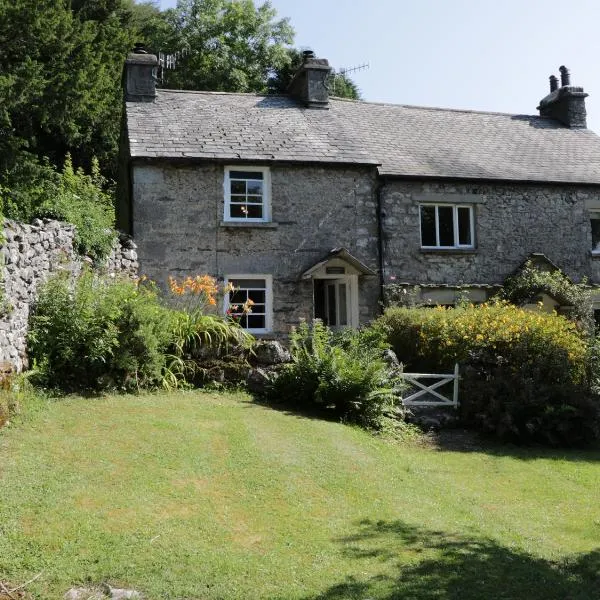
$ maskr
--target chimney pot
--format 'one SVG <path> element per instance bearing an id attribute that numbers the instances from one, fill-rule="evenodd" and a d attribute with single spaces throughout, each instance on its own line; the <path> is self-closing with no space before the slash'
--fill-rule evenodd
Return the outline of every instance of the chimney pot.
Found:
<path id="1" fill-rule="evenodd" d="M 310 59 L 315 58 L 315 53 L 313 50 L 307 49 L 302 52 L 303 60 L 303 62 L 307 62 Z"/>
<path id="2" fill-rule="evenodd" d="M 585 99 L 588 95 L 582 87 L 572 86 L 570 80 L 570 74 L 568 69 L 564 65 L 559 68 L 562 87 L 558 88 L 558 80 L 554 75 L 550 76 L 550 93 L 540 101 L 538 108 L 541 116 L 555 119 L 570 128 L 587 128 L 587 117 L 585 103 Z"/>

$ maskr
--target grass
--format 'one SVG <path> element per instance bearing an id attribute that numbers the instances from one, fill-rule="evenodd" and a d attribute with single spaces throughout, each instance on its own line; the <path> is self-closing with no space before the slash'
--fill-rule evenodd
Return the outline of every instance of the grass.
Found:
<path id="1" fill-rule="evenodd" d="M 278 411 L 253 403 L 245 395 L 196 392 L 89 399 L 75 397 L 55 402 L 0 434 L 0 579 L 17 584 L 43 572 L 28 588 L 36 599 L 59 599 L 71 585 L 106 583 L 140 589 L 148 599 L 267 599 L 306 600 L 479 599 L 579 600 L 597 598 L 600 592 L 600 451 L 559 452 L 505 448 L 452 450 L 389 443 L 358 429 Z"/>

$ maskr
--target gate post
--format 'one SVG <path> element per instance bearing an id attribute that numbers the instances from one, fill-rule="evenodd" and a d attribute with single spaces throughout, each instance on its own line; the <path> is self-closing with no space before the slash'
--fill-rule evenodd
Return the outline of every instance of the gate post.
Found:
<path id="1" fill-rule="evenodd" d="M 453 406 L 458 409 L 458 392 L 459 370 L 459 364 L 455 362 L 454 376 L 454 380 L 453 401 Z"/>

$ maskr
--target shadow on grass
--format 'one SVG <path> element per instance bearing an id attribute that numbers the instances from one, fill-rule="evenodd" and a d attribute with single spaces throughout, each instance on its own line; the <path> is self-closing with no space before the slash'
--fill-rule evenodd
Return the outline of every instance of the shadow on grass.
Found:
<path id="1" fill-rule="evenodd" d="M 506 442 L 502 442 L 493 437 L 481 434 L 476 431 L 460 427 L 443 429 L 433 434 L 427 434 L 428 447 L 442 451 L 470 453 L 482 453 L 493 456 L 502 457 L 509 457 L 522 460 L 546 459 L 573 462 L 600 462 L 600 442 L 585 448 L 551 448 L 540 445 L 521 446 Z M 333 410 L 316 407 L 303 407 L 282 401 L 273 402 L 258 395 L 252 395 L 252 400 L 248 402 L 247 406 L 259 406 L 271 409 L 299 418 L 314 420 L 323 420 L 331 422 L 342 422 Z M 597 599 L 600 600 L 600 591 Z"/>
<path id="2" fill-rule="evenodd" d="M 431 437 L 431 445 L 438 450 L 443 451 L 484 453 L 489 455 L 501 457 L 509 457 L 522 460 L 546 459 L 576 462 L 595 462 L 600 461 L 600 444 L 596 443 L 590 446 L 582 448 L 550 448 L 546 446 L 538 445 L 521 446 L 506 442 L 502 442 L 490 436 L 486 436 L 471 430 L 458 428 L 442 430 L 436 433 Z"/>
<path id="3" fill-rule="evenodd" d="M 259 406 L 281 412 L 287 415 L 293 416 L 304 419 L 334 422 L 340 422 L 339 416 L 338 418 L 333 410 L 314 406 L 303 407 L 295 404 L 283 401 L 274 401 L 268 400 L 264 397 L 259 395 L 252 395 L 252 400 L 246 406 Z"/>
<path id="4" fill-rule="evenodd" d="M 472 538 L 411 526 L 401 521 L 386 522 L 365 520 L 359 524 L 359 529 L 355 535 L 337 540 L 343 546 L 342 553 L 348 558 L 381 563 L 381 573 L 366 579 L 353 578 L 333 585 L 319 595 L 307 597 L 306 600 L 487 600 L 590 600 L 600 598 L 600 548 L 589 553 L 575 556 L 560 563 L 555 563 L 529 555 L 521 551 L 504 547 L 492 540 L 484 538 Z"/>

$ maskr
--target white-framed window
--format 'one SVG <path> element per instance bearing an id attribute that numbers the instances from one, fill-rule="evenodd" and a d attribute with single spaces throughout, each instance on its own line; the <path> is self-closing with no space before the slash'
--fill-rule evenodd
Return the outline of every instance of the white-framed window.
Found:
<path id="1" fill-rule="evenodd" d="M 224 184 L 224 221 L 249 222 L 270 222 L 270 172 L 268 167 L 251 167 L 242 165 L 225 167 Z"/>
<path id="2" fill-rule="evenodd" d="M 420 231 L 422 248 L 431 249 L 474 248 L 474 207 L 470 205 L 436 204 L 420 204 Z"/>
<path id="3" fill-rule="evenodd" d="M 592 247 L 591 249 L 593 254 L 600 254 L 600 211 L 591 211 L 590 214 L 591 231 L 592 237 Z"/>
<path id="4" fill-rule="evenodd" d="M 238 322 L 245 329 L 253 333 L 265 333 L 271 331 L 272 327 L 272 276 L 264 274 L 257 275 L 241 274 L 235 274 L 226 276 L 225 283 L 232 285 L 234 289 L 227 294 L 224 301 L 224 307 L 225 313 Z"/>

